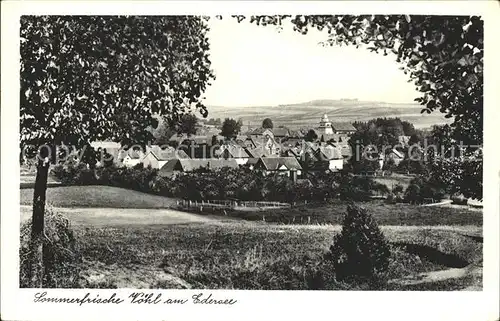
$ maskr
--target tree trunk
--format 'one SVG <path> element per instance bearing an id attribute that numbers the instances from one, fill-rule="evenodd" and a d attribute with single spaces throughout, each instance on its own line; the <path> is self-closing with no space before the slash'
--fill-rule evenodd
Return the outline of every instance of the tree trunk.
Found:
<path id="1" fill-rule="evenodd" d="M 34 190 L 33 205 L 31 242 L 30 247 L 31 257 L 29 261 L 30 266 L 29 268 L 31 287 L 34 288 L 39 288 L 43 287 L 43 248 L 44 226 L 44 219 L 46 195 L 47 184 L 48 176 L 49 162 L 45 160 L 38 160 L 36 178 Z"/>

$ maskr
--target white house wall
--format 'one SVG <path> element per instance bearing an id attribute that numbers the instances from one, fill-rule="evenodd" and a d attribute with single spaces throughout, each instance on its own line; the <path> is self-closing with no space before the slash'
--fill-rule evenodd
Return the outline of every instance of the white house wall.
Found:
<path id="1" fill-rule="evenodd" d="M 329 161 L 329 169 L 332 170 L 341 170 L 343 168 L 344 160 L 342 159 L 334 159 Z"/>
<path id="2" fill-rule="evenodd" d="M 136 165 L 141 163 L 141 160 L 139 159 L 124 159 L 123 164 L 128 167 L 132 167 Z"/>
<path id="3" fill-rule="evenodd" d="M 248 162 L 248 158 L 234 158 L 234 159 L 238 165 L 243 165 L 247 163 Z"/>

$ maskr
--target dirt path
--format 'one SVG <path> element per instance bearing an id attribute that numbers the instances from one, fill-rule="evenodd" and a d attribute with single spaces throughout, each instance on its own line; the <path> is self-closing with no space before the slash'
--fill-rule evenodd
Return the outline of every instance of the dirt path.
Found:
<path id="1" fill-rule="evenodd" d="M 59 208 L 53 208 L 55 211 L 65 215 L 74 225 L 106 226 L 121 225 L 145 225 L 156 224 L 160 225 L 169 224 L 198 223 L 207 222 L 218 220 L 218 218 L 207 215 L 199 215 L 168 209 L 130 209 L 108 208 Z M 28 205 L 21 205 L 21 223 L 31 217 L 32 207 Z"/>
<path id="2" fill-rule="evenodd" d="M 111 265 L 107 265 L 101 262 L 84 262 L 85 269 L 80 275 L 84 282 L 83 287 L 100 288 L 106 288 L 111 285 L 118 288 L 157 288 L 180 289 L 190 289 L 191 285 L 182 279 L 171 273 L 165 271 L 161 268 L 153 266 L 141 265 L 130 265 L 126 267 L 115 264 Z"/>
<path id="3" fill-rule="evenodd" d="M 445 270 L 427 272 L 409 276 L 402 278 L 389 281 L 390 284 L 396 284 L 402 286 L 410 286 L 423 285 L 441 282 L 458 280 L 470 277 L 477 281 L 482 279 L 483 267 L 472 264 L 463 268 L 452 268 Z M 482 286 L 479 284 L 474 284 L 461 289 L 464 291 L 478 291 L 482 290 Z"/>

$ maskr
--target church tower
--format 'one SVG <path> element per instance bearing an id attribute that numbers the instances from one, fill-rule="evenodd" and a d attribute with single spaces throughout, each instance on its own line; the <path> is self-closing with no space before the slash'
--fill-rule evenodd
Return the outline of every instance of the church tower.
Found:
<path id="1" fill-rule="evenodd" d="M 319 129 L 319 133 L 328 135 L 333 134 L 333 129 L 329 120 L 327 114 L 324 114 L 320 121 Z"/>

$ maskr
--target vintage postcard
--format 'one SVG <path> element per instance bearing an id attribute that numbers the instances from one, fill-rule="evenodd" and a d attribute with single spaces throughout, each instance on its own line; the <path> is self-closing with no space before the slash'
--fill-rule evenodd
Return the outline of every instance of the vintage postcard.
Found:
<path id="1" fill-rule="evenodd" d="M 499 153 L 495 148 L 498 63 L 496 59 L 499 6 L 493 2 L 371 3 L 285 2 L 264 3 L 208 2 L 67 2 L 24 2 L 2 2 L 2 317 L 8 320 L 100 319 L 163 320 L 302 319 L 317 313 L 327 318 L 356 319 L 360 318 L 498 320 L 498 245 Z"/>

